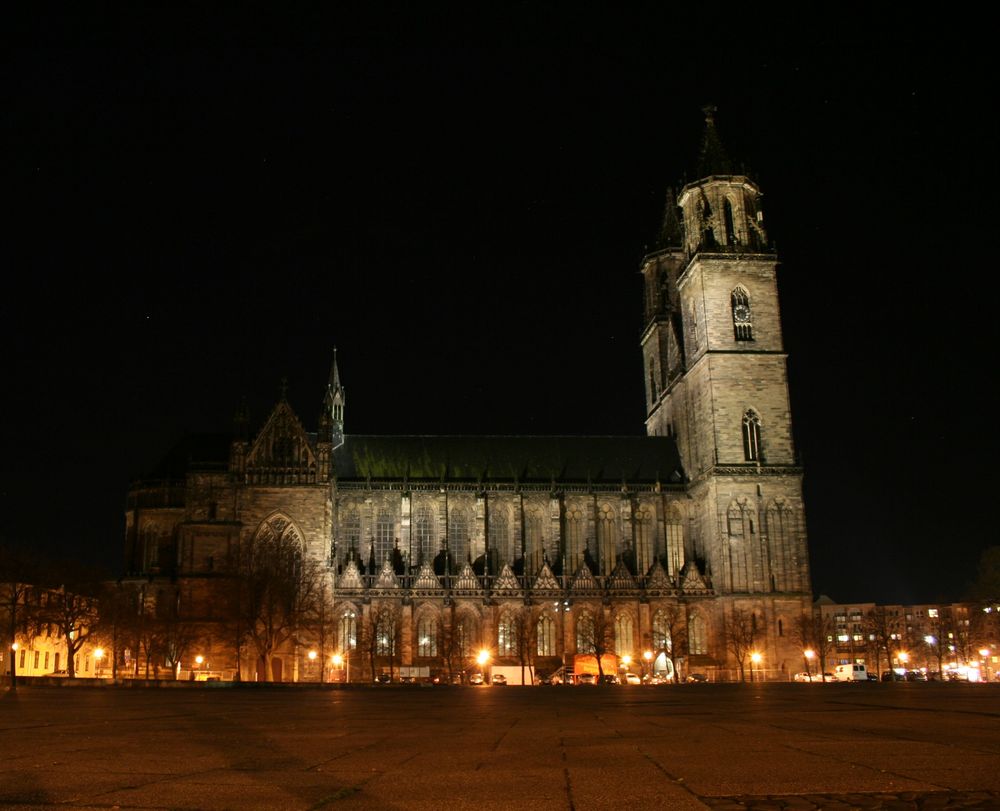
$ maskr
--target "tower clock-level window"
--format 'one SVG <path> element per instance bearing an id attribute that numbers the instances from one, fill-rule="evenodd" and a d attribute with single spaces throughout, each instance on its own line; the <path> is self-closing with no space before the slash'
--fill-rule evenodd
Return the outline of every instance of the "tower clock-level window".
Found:
<path id="1" fill-rule="evenodd" d="M 743 415 L 742 430 L 745 460 L 758 462 L 762 460 L 761 425 L 760 418 L 754 410 L 750 409 Z"/>
<path id="2" fill-rule="evenodd" d="M 753 332 L 752 315 L 749 297 L 746 291 L 741 287 L 737 287 L 732 293 L 731 297 L 732 313 L 734 328 L 735 341 L 754 341 Z"/>

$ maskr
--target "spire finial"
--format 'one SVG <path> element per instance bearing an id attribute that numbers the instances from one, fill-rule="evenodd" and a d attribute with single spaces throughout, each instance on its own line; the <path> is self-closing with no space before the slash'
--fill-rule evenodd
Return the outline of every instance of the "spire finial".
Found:
<path id="1" fill-rule="evenodd" d="M 279 386 L 280 398 L 283 401 L 287 399 L 288 385 L 288 381 L 287 377 L 281 377 Z"/>

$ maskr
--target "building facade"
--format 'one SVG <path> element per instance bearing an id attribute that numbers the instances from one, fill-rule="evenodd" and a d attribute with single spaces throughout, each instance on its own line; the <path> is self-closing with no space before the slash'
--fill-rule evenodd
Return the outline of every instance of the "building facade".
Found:
<path id="1" fill-rule="evenodd" d="M 479 651 L 486 650 L 494 665 L 526 665 L 540 673 L 571 670 L 585 654 L 608 653 L 644 669 L 735 678 L 751 649 L 761 656 L 760 670 L 777 679 L 796 667 L 800 654 L 790 629 L 812 606 L 800 468 L 794 450 L 776 277 L 777 262 L 764 231 L 759 189 L 751 179 L 731 172 L 708 111 L 700 179 L 670 197 L 657 249 L 642 260 L 645 326 L 641 341 L 647 402 L 646 437 L 359 436 L 346 432 L 346 398 L 335 355 L 315 432 L 307 429 L 283 395 L 257 431 L 239 414 L 232 438 L 192 438 L 153 478 L 134 484 L 128 498 L 125 553 L 131 580 L 152 601 L 167 602 L 201 629 L 200 654 L 246 678 L 336 678 L 369 679 L 386 670 L 418 677 L 469 672 Z M 246 633 L 231 616 L 237 562 L 255 543 L 289 543 L 322 574 L 325 620 L 288 634 L 271 658 L 242 644 Z M 327 659 L 337 653 L 337 671 L 331 675 Z M 319 647 L 318 664 L 306 655 Z"/>

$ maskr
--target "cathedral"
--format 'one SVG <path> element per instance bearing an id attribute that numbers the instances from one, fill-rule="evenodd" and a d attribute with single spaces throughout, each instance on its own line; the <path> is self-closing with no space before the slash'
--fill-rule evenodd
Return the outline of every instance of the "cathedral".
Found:
<path id="1" fill-rule="evenodd" d="M 351 435 L 345 392 L 335 354 L 314 431 L 309 429 L 282 395 L 261 427 L 239 412 L 231 436 L 191 436 L 152 476 L 129 489 L 126 516 L 126 578 L 160 614 L 167 611 L 197 629 L 184 654 L 225 678 L 252 680 L 460 679 L 483 666 L 570 678 L 590 661 L 651 676 L 734 679 L 756 666 L 760 678 L 784 679 L 801 664 L 802 650 L 794 629 L 812 605 L 800 467 L 794 449 L 776 276 L 777 260 L 764 229 L 760 189 L 749 177 L 733 173 L 708 108 L 698 179 L 670 195 L 656 247 L 640 261 L 644 293 L 642 344 L 647 436 L 599 437 Z M 239 562 L 262 543 L 285 544 L 319 578 L 322 611 L 273 640 L 273 651 L 249 643 L 254 619 L 240 621 Z"/>

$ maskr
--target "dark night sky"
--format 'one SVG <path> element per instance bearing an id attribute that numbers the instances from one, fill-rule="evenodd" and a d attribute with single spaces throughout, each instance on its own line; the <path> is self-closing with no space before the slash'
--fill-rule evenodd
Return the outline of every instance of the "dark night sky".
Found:
<path id="1" fill-rule="evenodd" d="M 186 431 L 225 430 L 242 393 L 262 421 L 287 376 L 291 402 L 313 430 L 334 343 L 348 393 L 347 430 L 354 433 L 638 434 L 644 431 L 638 261 L 655 234 L 667 186 L 690 180 L 702 133 L 701 105 L 713 101 L 723 142 L 763 187 L 767 227 L 776 244 L 796 440 L 804 462 L 814 590 L 841 600 L 915 601 L 959 598 L 996 530 L 984 520 L 997 488 L 991 391 L 992 286 L 976 272 L 990 266 L 996 127 L 989 119 L 988 58 L 975 44 L 917 33 L 829 34 L 791 50 L 775 32 L 744 48 L 713 48 L 713 39 L 657 38 L 654 22 L 636 17 L 614 46 L 594 38 L 495 40 L 410 37 L 405 19 L 368 35 L 329 33 L 317 19 L 288 20 L 276 31 L 233 24 L 224 35 L 205 34 L 202 19 L 120 19 L 80 32 L 73 20 L 26 36 L 10 61 L 11 102 L 4 114 L 13 217 L 2 317 L 6 364 L 2 468 L 3 539 L 119 566 L 127 481 L 150 467 Z"/>

